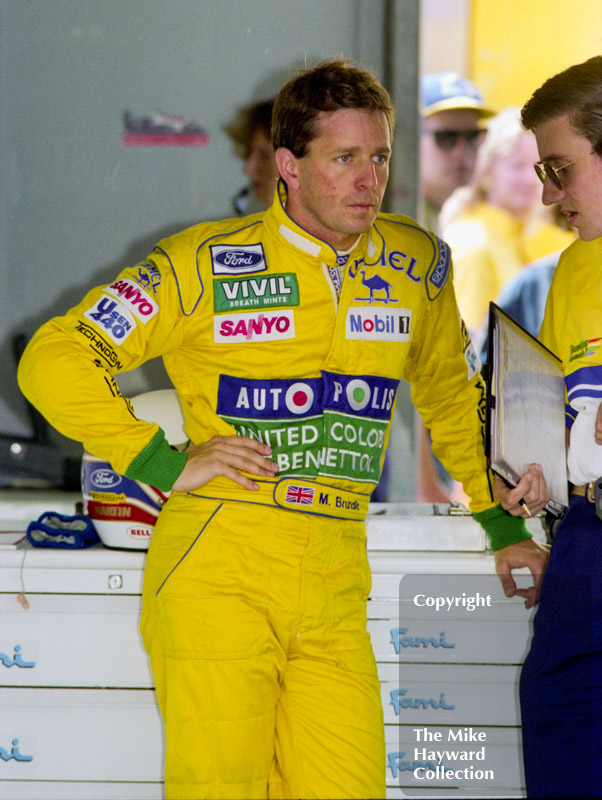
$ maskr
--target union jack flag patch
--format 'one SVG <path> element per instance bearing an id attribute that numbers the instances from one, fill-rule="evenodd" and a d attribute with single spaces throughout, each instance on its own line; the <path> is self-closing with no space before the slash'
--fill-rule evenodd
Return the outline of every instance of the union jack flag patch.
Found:
<path id="1" fill-rule="evenodd" d="M 313 505 L 315 490 L 314 488 L 309 488 L 293 485 L 287 487 L 285 502 L 290 504 Z"/>

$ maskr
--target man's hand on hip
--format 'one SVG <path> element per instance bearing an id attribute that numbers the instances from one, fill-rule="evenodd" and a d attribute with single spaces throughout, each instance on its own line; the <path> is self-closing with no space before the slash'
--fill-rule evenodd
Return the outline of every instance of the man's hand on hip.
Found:
<path id="1" fill-rule="evenodd" d="M 187 447 L 188 459 L 184 469 L 172 487 L 172 491 L 187 492 L 198 489 L 216 477 L 225 477 L 252 491 L 260 488 L 255 482 L 242 473 L 246 472 L 257 477 L 274 477 L 279 468 L 269 457 L 273 453 L 269 446 L 247 437 L 233 435 L 229 436 L 216 436 L 204 443 Z"/>

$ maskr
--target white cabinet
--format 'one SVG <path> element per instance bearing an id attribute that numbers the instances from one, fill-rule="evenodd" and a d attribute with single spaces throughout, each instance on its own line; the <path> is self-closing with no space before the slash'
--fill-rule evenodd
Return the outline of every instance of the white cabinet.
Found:
<path id="1" fill-rule="evenodd" d="M 84 551 L 34 549 L 0 550 L 0 797 L 10 800 L 162 800 L 163 730 L 152 687 L 152 677 L 139 632 L 144 552 L 109 550 L 100 546 Z M 388 798 L 436 787 L 439 796 L 480 796 L 473 780 L 433 778 L 425 782 L 414 771 L 434 767 L 430 751 L 445 750 L 444 766 L 457 767 L 461 753 L 475 750 L 473 767 L 479 767 L 476 745 L 447 740 L 464 727 L 485 735 L 486 765 L 494 772 L 490 790 L 506 796 L 522 796 L 517 675 L 528 644 L 530 618 L 521 601 L 505 599 L 494 573 L 492 556 L 484 552 L 484 536 L 472 519 L 394 513 L 398 509 L 377 507 L 382 512 L 368 518 L 368 549 L 373 577 L 368 624 L 379 667 L 386 728 Z M 462 606 L 446 612 L 412 602 L 415 594 L 448 593 L 455 587 L 469 587 L 482 575 L 492 603 L 473 617 Z M 27 610 L 17 600 L 23 590 L 30 606 Z M 431 742 L 419 741 L 421 734 L 433 737 Z"/>
<path id="2" fill-rule="evenodd" d="M 104 687 L 153 688 L 152 677 L 138 629 L 140 610 L 140 596 L 128 596 L 45 594 L 28 593 L 29 609 L 25 612 L 11 594 L 0 594 L 0 646 L 5 654 L 5 658 L 0 657 L 0 686 Z M 12 649 L 18 647 L 18 660 Z"/>
<path id="3" fill-rule="evenodd" d="M 10 759 L 1 763 L 3 779 L 39 781 L 110 781 L 160 782 L 162 777 L 163 741 L 161 719 L 151 690 L 134 691 L 115 689 L 109 691 L 48 688 L 22 688 L 17 691 L 13 689 L 0 689 L 0 706 L 2 713 L 0 729 L 17 738 L 20 757 L 29 760 Z"/>

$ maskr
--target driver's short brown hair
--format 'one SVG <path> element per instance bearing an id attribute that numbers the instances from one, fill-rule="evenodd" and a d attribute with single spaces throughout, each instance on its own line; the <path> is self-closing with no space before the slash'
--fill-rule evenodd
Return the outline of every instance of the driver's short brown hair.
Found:
<path id="1" fill-rule="evenodd" d="M 355 109 L 382 112 L 386 117 L 392 138 L 394 127 L 394 107 L 390 96 L 378 80 L 369 70 L 354 65 L 344 58 L 323 60 L 314 67 L 301 71 L 284 85 L 275 100 L 272 121 L 272 143 L 275 150 L 281 147 L 287 148 L 299 159 L 306 154 L 309 143 L 317 136 L 316 121 L 320 114 L 345 109 Z"/>

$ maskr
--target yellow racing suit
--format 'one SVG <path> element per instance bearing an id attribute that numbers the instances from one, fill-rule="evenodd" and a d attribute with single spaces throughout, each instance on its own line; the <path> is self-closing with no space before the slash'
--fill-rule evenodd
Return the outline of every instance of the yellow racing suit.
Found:
<path id="1" fill-rule="evenodd" d="M 498 547 L 529 537 L 520 521 L 505 515 L 492 499 L 482 441 L 486 399 L 476 357 L 459 316 L 452 284 L 449 247 L 406 217 L 382 214 L 345 258 L 295 224 L 286 212 L 283 186 L 269 211 L 243 219 L 201 224 L 160 242 L 145 262 L 123 272 L 112 284 L 92 290 L 76 308 L 44 325 L 33 338 L 20 364 L 19 379 L 24 393 L 61 431 L 129 477 L 169 490 L 185 464 L 186 455 L 170 448 L 158 426 L 135 418 L 129 402 L 120 395 L 112 376 L 160 355 L 182 402 L 188 436 L 194 444 L 236 432 L 270 444 L 280 471 L 253 493 L 226 479 L 215 479 L 191 494 L 173 493 L 161 512 L 151 543 L 145 574 L 142 627 L 166 729 L 166 785 L 168 798 L 235 797 L 384 797 L 383 722 L 378 680 L 366 624 L 366 601 L 370 586 L 364 523 L 369 496 L 379 479 L 399 380 L 410 381 L 413 400 L 432 436 L 436 454 L 473 500 L 471 507 Z"/>

